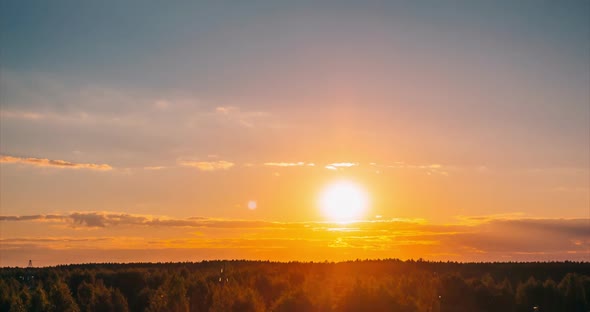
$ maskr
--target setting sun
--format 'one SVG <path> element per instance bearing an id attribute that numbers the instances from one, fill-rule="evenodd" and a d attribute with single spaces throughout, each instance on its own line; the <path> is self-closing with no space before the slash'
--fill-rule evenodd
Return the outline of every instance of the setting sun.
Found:
<path id="1" fill-rule="evenodd" d="M 350 221 L 361 217 L 366 211 L 368 207 L 368 196 L 362 187 L 350 181 L 338 181 L 338 182 L 331 184 L 324 189 L 320 196 L 319 203 L 320 208 L 325 216 L 332 221 Z"/>

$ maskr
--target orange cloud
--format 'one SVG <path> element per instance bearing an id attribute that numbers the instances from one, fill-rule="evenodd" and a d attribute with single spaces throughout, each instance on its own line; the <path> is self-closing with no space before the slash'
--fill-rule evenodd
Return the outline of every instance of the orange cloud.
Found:
<path id="1" fill-rule="evenodd" d="M 183 166 L 193 167 L 203 171 L 227 170 L 234 166 L 235 164 L 231 162 L 222 160 L 218 161 L 179 161 L 179 164 Z"/>
<path id="2" fill-rule="evenodd" d="M 114 169 L 110 165 L 106 164 L 79 163 L 75 163 L 62 160 L 53 160 L 41 158 L 28 158 L 9 156 L 4 155 L 0 157 L 0 163 L 16 163 L 42 167 L 66 168 L 69 169 L 81 169 L 99 170 L 101 171 Z"/>

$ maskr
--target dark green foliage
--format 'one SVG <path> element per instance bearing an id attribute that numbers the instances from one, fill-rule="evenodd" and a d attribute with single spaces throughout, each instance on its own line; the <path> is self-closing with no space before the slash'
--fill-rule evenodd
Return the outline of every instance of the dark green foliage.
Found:
<path id="1" fill-rule="evenodd" d="M 584 284 L 583 280 L 576 274 L 570 273 L 564 277 L 559 285 L 559 289 L 563 297 L 564 302 L 563 306 L 566 311 L 579 312 L 585 312 L 589 308 L 585 293 Z"/>
<path id="2" fill-rule="evenodd" d="M 46 311 L 49 309 L 50 303 L 48 299 L 48 297 L 45 291 L 42 286 L 39 284 L 32 290 L 31 300 L 29 308 L 29 311 L 34 312 L 39 312 Z"/>
<path id="3" fill-rule="evenodd" d="M 58 280 L 50 285 L 49 298 L 50 303 L 50 307 L 49 311 L 60 312 L 75 312 L 80 311 L 78 305 L 72 296 L 69 287 L 62 280 Z"/>
<path id="4" fill-rule="evenodd" d="M 125 312 L 129 311 L 128 304 L 126 299 L 119 289 L 115 289 L 111 291 L 112 312 Z"/>
<path id="5" fill-rule="evenodd" d="M 532 311 L 535 306 L 540 311 L 561 311 L 584 312 L 590 310 L 590 264 L 569 262 L 559 263 L 454 263 L 389 260 L 374 260 L 337 263 L 279 263 L 255 261 L 216 261 L 196 263 L 124 264 L 86 264 L 34 269 L 0 268 L 0 311 L 114 311 L 119 312 L 134 311 L 193 312 L 216 311 L 275 311 L 279 312 L 302 311 L 381 311 L 404 312 L 431 311 L 509 312 Z"/>
<path id="6" fill-rule="evenodd" d="M 189 311 L 189 304 L 187 296 L 187 290 L 185 285 L 184 278 L 180 277 L 176 274 L 171 274 L 173 275 L 150 296 L 149 305 L 147 311 L 155 311 L 184 312 Z"/>
<path id="7" fill-rule="evenodd" d="M 94 301 L 94 290 L 92 284 L 86 282 L 82 282 L 78 287 L 77 292 L 77 300 L 80 307 L 82 311 L 86 311 L 90 308 Z"/>

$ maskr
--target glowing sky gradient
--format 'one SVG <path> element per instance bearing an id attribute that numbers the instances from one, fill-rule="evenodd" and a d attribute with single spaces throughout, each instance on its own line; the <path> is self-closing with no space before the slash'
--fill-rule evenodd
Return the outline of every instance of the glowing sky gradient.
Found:
<path id="1" fill-rule="evenodd" d="M 98 261 L 176 261 L 227 258 L 317 261 L 383 257 L 470 261 L 590 259 L 590 1 L 254 1 L 231 3 L 222 1 L 165 3 L 156 1 L 0 1 L 0 266 L 24 265 L 32 258 L 38 265 Z M 364 187 L 371 203 L 361 222 L 342 224 L 328 221 L 316 203 L 325 186 L 344 178 Z"/>

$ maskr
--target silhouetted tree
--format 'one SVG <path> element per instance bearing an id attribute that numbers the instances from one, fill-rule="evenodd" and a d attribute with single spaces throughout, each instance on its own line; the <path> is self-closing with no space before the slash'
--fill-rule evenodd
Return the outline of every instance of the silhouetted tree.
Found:
<path id="1" fill-rule="evenodd" d="M 264 303 L 260 296 L 251 289 L 246 289 L 246 290 L 239 292 L 237 297 L 234 301 L 231 307 L 231 311 L 236 312 L 258 312 L 265 311 Z"/>
<path id="2" fill-rule="evenodd" d="M 41 286 L 39 283 L 34 289 L 32 292 L 31 297 L 31 301 L 29 307 L 29 311 L 34 312 L 41 312 L 49 310 L 50 303 L 48 299 L 47 295 L 45 291 Z"/>
<path id="3" fill-rule="evenodd" d="M 77 290 L 77 295 L 76 295 L 79 306 L 82 311 L 88 311 L 91 307 L 94 301 L 94 288 L 91 283 L 90 283 L 83 281 L 78 285 Z"/>
<path id="4" fill-rule="evenodd" d="M 569 273 L 562 280 L 559 285 L 559 289 L 561 292 L 564 299 L 564 303 L 563 307 L 565 311 L 578 312 L 583 312 L 587 311 L 587 304 L 584 287 L 581 278 L 576 274 Z"/>
<path id="5" fill-rule="evenodd" d="M 188 289 L 189 303 L 189 307 L 191 312 L 204 312 L 209 311 L 210 305 L 211 307 L 212 296 L 208 286 L 203 280 L 199 279 L 191 284 Z"/>
<path id="6" fill-rule="evenodd" d="M 477 308 L 473 291 L 463 278 L 457 275 L 449 275 L 442 278 L 439 292 L 441 296 L 440 301 L 440 312 L 462 312 L 477 311 Z"/>
<path id="7" fill-rule="evenodd" d="M 6 283 L 3 279 L 0 279 L 0 311 L 8 311 L 10 307 L 11 302 L 10 297 L 10 291 L 7 284 Z"/>
<path id="8" fill-rule="evenodd" d="M 129 310 L 128 303 L 124 295 L 117 289 L 111 289 L 111 293 L 112 309 L 113 312 L 128 312 Z"/>
<path id="9" fill-rule="evenodd" d="M 272 311 L 283 312 L 290 312 L 307 311 L 311 312 L 313 311 L 317 311 L 308 297 L 303 291 L 299 290 L 294 292 L 290 292 L 285 294 L 277 300 Z"/>
<path id="10" fill-rule="evenodd" d="M 62 281 L 58 279 L 54 284 L 50 286 L 49 299 L 50 303 L 51 303 L 49 311 L 56 312 L 76 312 L 80 311 L 78 306 L 71 294 L 69 287 Z"/>

